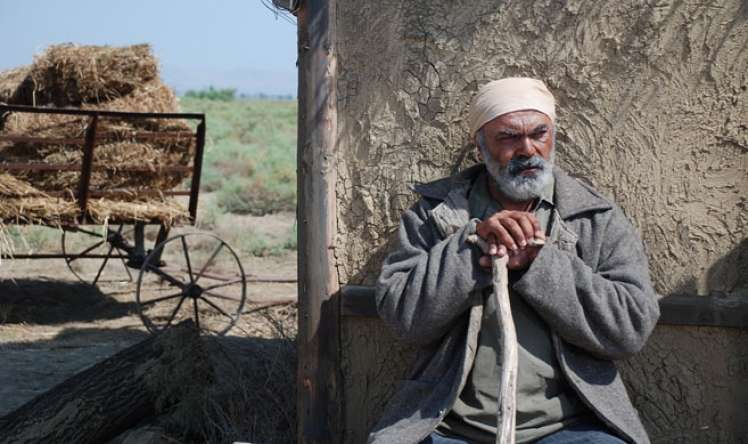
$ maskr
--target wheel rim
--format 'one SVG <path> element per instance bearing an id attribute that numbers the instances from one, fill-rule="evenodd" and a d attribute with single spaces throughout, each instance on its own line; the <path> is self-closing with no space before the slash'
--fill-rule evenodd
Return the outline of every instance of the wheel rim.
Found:
<path id="1" fill-rule="evenodd" d="M 125 259 L 119 256 L 126 256 L 126 252 L 118 248 L 107 240 L 104 233 L 98 232 L 92 227 L 76 227 L 75 231 L 63 230 L 61 240 L 62 252 L 69 270 L 82 282 L 91 285 L 96 285 L 103 282 L 112 283 L 132 283 L 134 279 Z M 131 236 L 133 231 L 132 227 L 125 229 L 124 225 L 120 225 L 115 229 L 107 229 L 109 234 L 115 234 L 127 239 Z"/>
<path id="2" fill-rule="evenodd" d="M 159 332 L 186 319 L 192 319 L 198 329 L 207 334 L 224 335 L 235 325 L 243 309 L 246 297 L 246 277 L 238 256 L 230 246 L 218 237 L 208 233 L 189 233 L 173 237 L 156 246 L 145 259 L 137 278 L 136 300 L 138 312 L 146 328 L 153 333 Z"/>

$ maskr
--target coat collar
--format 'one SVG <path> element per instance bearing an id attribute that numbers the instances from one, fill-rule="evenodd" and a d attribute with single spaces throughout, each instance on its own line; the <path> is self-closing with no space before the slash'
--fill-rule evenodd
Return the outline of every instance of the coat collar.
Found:
<path id="1" fill-rule="evenodd" d="M 568 219 L 585 212 L 609 210 L 613 207 L 611 202 L 589 186 L 570 176 L 558 167 L 554 167 L 553 171 L 555 182 L 554 203 L 562 219 Z M 457 189 L 468 189 L 467 185 L 473 182 L 485 169 L 485 165 L 478 164 L 449 177 L 442 178 L 428 183 L 415 184 L 412 189 L 424 197 L 444 201 L 451 192 Z"/>

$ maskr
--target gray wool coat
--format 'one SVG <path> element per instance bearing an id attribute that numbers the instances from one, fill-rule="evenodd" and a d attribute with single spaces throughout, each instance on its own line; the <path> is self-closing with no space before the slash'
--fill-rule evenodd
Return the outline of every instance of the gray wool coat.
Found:
<path id="1" fill-rule="evenodd" d="M 513 287 L 550 327 L 555 351 L 563 373 L 584 403 L 606 424 L 624 439 L 634 443 L 650 443 L 637 412 L 631 403 L 614 362 L 640 350 L 653 329 L 659 316 L 657 299 L 649 278 L 647 261 L 640 238 L 621 210 L 594 190 L 555 168 L 555 206 L 549 240 L 531 265 Z M 399 231 L 399 245 L 386 259 L 376 286 L 377 309 L 384 321 L 402 339 L 420 346 L 418 359 L 408 378 L 401 383 L 369 437 L 369 444 L 416 444 L 430 434 L 451 408 L 465 384 L 475 357 L 483 310 L 482 290 L 491 284 L 491 274 L 478 265 L 479 248 L 465 241 L 479 221 L 469 219 L 468 192 L 474 180 L 485 167 L 478 165 L 455 176 L 414 187 L 423 198 L 403 214 Z"/>

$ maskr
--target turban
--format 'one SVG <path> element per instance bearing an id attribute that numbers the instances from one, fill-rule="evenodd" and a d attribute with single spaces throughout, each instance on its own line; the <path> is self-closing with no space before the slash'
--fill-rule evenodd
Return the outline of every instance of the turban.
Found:
<path id="1" fill-rule="evenodd" d="M 505 78 L 490 82 L 479 89 L 471 104 L 468 116 L 470 135 L 473 140 L 478 130 L 488 122 L 500 116 L 511 112 L 525 110 L 535 110 L 546 114 L 555 123 L 555 99 L 542 81 L 529 78 Z"/>

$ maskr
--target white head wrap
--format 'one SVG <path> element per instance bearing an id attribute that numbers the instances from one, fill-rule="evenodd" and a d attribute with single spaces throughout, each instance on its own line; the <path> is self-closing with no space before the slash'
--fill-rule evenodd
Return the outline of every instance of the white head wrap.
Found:
<path id="1" fill-rule="evenodd" d="M 528 110 L 534 110 L 544 113 L 554 122 L 556 117 L 555 108 L 555 99 L 542 81 L 530 78 L 506 78 L 490 82 L 479 89 L 472 102 L 470 107 L 468 119 L 471 139 L 474 139 L 477 132 L 483 125 L 499 116 L 515 111 Z"/>

